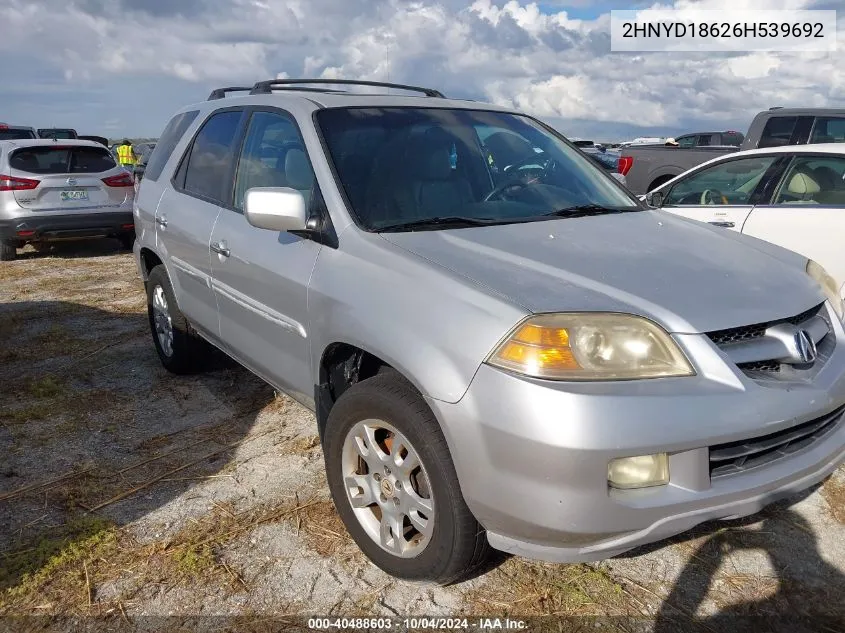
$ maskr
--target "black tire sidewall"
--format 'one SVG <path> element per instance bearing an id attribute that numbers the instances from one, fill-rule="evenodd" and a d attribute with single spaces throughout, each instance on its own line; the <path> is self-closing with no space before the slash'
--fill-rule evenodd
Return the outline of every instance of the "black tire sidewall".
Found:
<path id="1" fill-rule="evenodd" d="M 169 371 L 180 374 L 189 373 L 193 367 L 189 326 L 187 321 L 179 309 L 169 278 L 163 265 L 158 265 L 150 272 L 146 286 L 147 296 L 148 319 L 151 333 L 156 351 L 163 366 Z M 162 288 L 166 298 L 173 331 L 172 356 L 166 356 L 156 335 L 153 306 L 153 292 L 158 285 Z"/>
<path id="2" fill-rule="evenodd" d="M 324 450 L 328 482 L 335 505 L 347 529 L 362 551 L 380 568 L 391 575 L 408 580 L 448 581 L 455 575 L 453 564 L 461 546 L 457 539 L 456 518 L 458 506 L 465 503 L 460 494 L 454 469 L 438 424 L 422 397 L 415 393 L 410 385 L 405 386 L 390 375 L 380 375 L 356 385 L 343 394 L 330 413 L 325 432 Z M 360 524 L 348 500 L 342 474 L 342 451 L 345 438 L 355 424 L 366 419 L 380 419 L 386 421 L 406 436 L 417 452 L 428 476 L 435 505 L 435 525 L 431 540 L 421 554 L 416 557 L 405 559 L 395 556 L 384 550 L 368 535 Z M 415 395 L 417 400 L 416 406 L 411 405 Z"/>

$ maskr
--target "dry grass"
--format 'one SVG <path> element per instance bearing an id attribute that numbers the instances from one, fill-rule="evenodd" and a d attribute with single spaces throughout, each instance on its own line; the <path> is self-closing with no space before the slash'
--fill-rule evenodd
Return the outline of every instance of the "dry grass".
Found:
<path id="1" fill-rule="evenodd" d="M 837 473 L 827 480 L 821 489 L 821 493 L 826 502 L 830 512 L 837 521 L 845 525 L 845 478 Z"/>
<path id="2" fill-rule="evenodd" d="M 531 562 L 515 558 L 508 560 L 487 577 L 483 586 L 470 591 L 466 596 L 467 612 L 473 614 L 498 614 L 502 617 L 511 615 L 520 617 L 549 615 L 572 616 L 626 615 L 639 615 L 639 611 L 631 613 L 632 606 L 628 596 L 621 584 L 600 567 L 583 564 L 572 564 L 568 565 Z"/>
<path id="3" fill-rule="evenodd" d="M 88 516 L 78 517 L 60 528 L 44 534 L 34 545 L 3 554 L 3 565 L 0 569 L 0 615 L 36 613 L 99 613 L 104 607 L 115 606 L 97 599 L 98 588 L 121 579 L 131 580 L 132 594 L 119 596 L 123 602 L 148 586 L 166 587 L 189 586 L 195 583 L 218 586 L 228 592 L 238 592 L 249 588 L 242 574 L 221 558 L 220 551 L 225 544 L 263 524 L 301 519 L 301 514 L 320 503 L 315 501 L 301 503 L 291 500 L 272 506 L 261 506 L 237 513 L 231 505 L 218 504 L 213 511 L 198 519 L 192 520 L 168 540 L 141 545 L 126 532 L 99 518 Z M 302 523 L 308 525 L 310 520 L 306 517 Z"/>

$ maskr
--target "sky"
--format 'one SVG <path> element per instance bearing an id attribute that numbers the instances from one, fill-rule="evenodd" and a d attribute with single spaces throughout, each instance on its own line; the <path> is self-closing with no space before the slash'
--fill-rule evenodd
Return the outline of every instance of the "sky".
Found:
<path id="1" fill-rule="evenodd" d="M 108 136 L 157 137 L 174 110 L 205 99 L 212 88 L 278 77 L 329 77 L 393 81 L 435 87 L 449 96 L 486 101 L 517 108 L 544 119 L 569 136 L 599 140 L 622 140 L 642 135 L 675 135 L 691 131 L 735 129 L 745 131 L 755 112 L 774 106 L 845 107 L 845 2 L 837 0 L 665 0 L 661 3 L 593 0 L 259 0 L 2 0 L 0 31 L 0 121 L 36 127 L 75 127 L 79 133 Z M 610 51 L 610 9 L 661 8 L 742 9 L 840 8 L 837 53 L 623 53 Z"/>

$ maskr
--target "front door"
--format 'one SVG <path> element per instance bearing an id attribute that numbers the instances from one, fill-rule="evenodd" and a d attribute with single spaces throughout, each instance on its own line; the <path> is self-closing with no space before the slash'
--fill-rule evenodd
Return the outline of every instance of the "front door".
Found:
<path id="1" fill-rule="evenodd" d="M 292 116 L 278 110 L 256 110 L 251 113 L 236 173 L 232 208 L 222 211 L 211 236 L 213 285 L 219 308 L 221 341 L 232 354 L 251 369 L 302 402 L 313 401 L 313 382 L 310 363 L 307 300 L 308 283 L 321 247 L 317 242 L 290 234 L 260 229 L 250 225 L 243 214 L 244 195 L 252 187 L 289 187 L 299 190 L 309 202 L 315 184 L 314 177 L 298 128 Z"/>
<path id="2" fill-rule="evenodd" d="M 663 208 L 675 214 L 705 222 L 740 232 L 753 207 L 756 192 L 760 191 L 767 175 L 774 167 L 777 156 L 763 156 L 725 160 L 698 170 L 675 182 L 664 195 Z"/>

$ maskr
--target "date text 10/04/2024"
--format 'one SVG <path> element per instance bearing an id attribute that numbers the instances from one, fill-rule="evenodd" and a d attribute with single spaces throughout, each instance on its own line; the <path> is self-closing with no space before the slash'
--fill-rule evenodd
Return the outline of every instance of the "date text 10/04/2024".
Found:
<path id="1" fill-rule="evenodd" d="M 508 630 L 516 631 L 527 629 L 527 624 L 524 620 L 505 618 L 390 618 L 381 617 L 377 618 L 310 618 L 307 623 L 310 630 L 391 630 L 395 628 L 401 630 L 430 629 L 449 630 L 472 630 L 485 631 Z"/>

